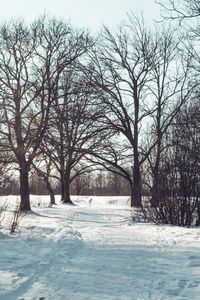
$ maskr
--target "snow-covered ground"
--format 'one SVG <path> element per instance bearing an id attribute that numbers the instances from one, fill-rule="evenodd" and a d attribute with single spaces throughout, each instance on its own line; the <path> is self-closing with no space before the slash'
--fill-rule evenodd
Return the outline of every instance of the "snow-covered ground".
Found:
<path id="1" fill-rule="evenodd" d="M 200 228 L 182 228 L 171 226 L 164 226 L 132 221 L 131 210 L 126 204 L 127 197 L 92 197 L 91 207 L 88 203 L 89 197 L 71 197 L 76 205 L 72 206 L 61 204 L 57 196 L 57 206 L 48 207 L 49 196 L 32 196 L 33 211 L 22 219 L 18 231 L 14 236 L 10 235 L 6 227 L 6 222 L 9 222 L 9 214 L 4 219 L 4 229 L 1 230 L 0 239 L 0 300 L 15 300 L 19 299 L 32 300 L 91 300 L 114 299 L 118 300 L 153 299 L 157 300 L 166 299 L 188 300 L 200 299 Z M 1 198 L 1 203 L 7 200 L 11 205 L 17 198 L 13 196 Z"/>

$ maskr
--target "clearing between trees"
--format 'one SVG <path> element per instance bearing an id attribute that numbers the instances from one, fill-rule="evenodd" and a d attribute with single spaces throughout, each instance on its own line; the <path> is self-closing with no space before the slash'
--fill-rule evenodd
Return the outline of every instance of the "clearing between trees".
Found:
<path id="1" fill-rule="evenodd" d="M 8 229 L 9 211 L 13 211 L 17 198 L 16 196 L 0 197 L 0 205 L 7 201 L 8 205 L 6 214 L 2 222 L 2 227 L 0 235 L 1 252 L 0 263 L 0 300 L 73 300 L 77 299 L 84 300 L 114 299 L 118 300 L 151 299 L 199 299 L 200 291 L 200 227 L 186 228 L 167 225 L 158 225 L 142 222 L 132 221 L 132 210 L 126 203 L 128 197 L 92 197 L 91 203 L 88 202 L 91 197 L 71 197 L 75 205 L 61 204 L 59 196 L 55 196 L 57 205 L 48 208 L 49 197 L 43 196 L 31 196 L 32 211 L 23 217 L 17 227 L 14 235 L 10 235 Z"/>

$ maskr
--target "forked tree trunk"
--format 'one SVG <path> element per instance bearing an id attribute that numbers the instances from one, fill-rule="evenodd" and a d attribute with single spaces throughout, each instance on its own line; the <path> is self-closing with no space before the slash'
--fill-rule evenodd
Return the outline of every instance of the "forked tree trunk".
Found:
<path id="1" fill-rule="evenodd" d="M 21 196 L 20 209 L 22 211 L 27 211 L 31 210 L 30 204 L 30 200 L 29 183 L 29 166 L 25 166 L 25 167 L 20 168 L 20 198 Z"/>

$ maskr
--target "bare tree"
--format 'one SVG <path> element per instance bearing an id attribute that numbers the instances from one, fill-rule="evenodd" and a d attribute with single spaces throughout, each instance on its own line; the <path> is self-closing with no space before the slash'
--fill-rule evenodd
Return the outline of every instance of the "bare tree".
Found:
<path id="1" fill-rule="evenodd" d="M 156 223 L 161 223 L 182 226 L 190 226 L 194 225 L 199 226 L 200 222 L 200 202 L 199 198 L 200 194 L 199 161 L 199 100 L 192 97 L 189 102 L 182 107 L 175 119 L 171 128 L 171 133 L 167 140 L 171 142 L 170 143 L 161 159 L 160 167 L 159 190 L 159 199 L 156 206 L 146 207 L 144 209 L 144 214 L 147 219 L 155 222 Z"/>
<path id="2" fill-rule="evenodd" d="M 89 72 L 91 72 L 91 80 L 94 87 L 96 87 L 99 94 L 100 104 L 104 106 L 105 114 L 104 122 L 113 129 L 113 134 L 119 134 L 118 139 L 116 135 L 115 142 L 123 145 L 119 159 L 116 149 L 118 147 L 109 145 L 105 148 L 110 150 L 110 159 L 106 156 L 101 156 L 105 162 L 112 166 L 112 170 L 120 174 L 130 182 L 132 194 L 131 199 L 131 206 L 141 206 L 141 191 L 142 187 L 140 170 L 141 166 L 148 156 L 150 152 L 145 154 L 140 150 L 140 136 L 145 124 L 144 120 L 155 111 L 155 107 L 153 108 L 151 102 L 151 97 L 153 97 L 153 86 L 155 83 L 155 75 L 153 71 L 159 60 L 163 59 L 164 51 L 161 53 L 159 41 L 161 37 L 158 33 L 146 28 L 143 18 L 132 15 L 130 15 L 128 25 L 122 24 L 116 33 L 112 33 L 108 28 L 104 27 L 102 33 L 99 45 L 94 51 L 92 57 L 92 62 L 90 66 Z M 121 162 L 121 156 L 129 158 L 128 166 Z M 130 160 L 132 157 L 131 168 L 130 167 Z M 128 170 L 132 169 L 132 175 Z"/>
<path id="3" fill-rule="evenodd" d="M 181 210 L 182 215 L 181 222 L 183 225 L 185 221 L 188 226 L 192 225 L 192 223 L 198 226 L 200 225 L 200 176 L 199 178 L 200 170 L 200 163 L 199 159 L 200 155 L 199 147 L 200 139 L 200 108 L 199 99 L 194 96 L 188 105 L 185 105 L 177 117 L 174 126 L 173 137 L 174 153 L 175 151 L 174 158 L 175 156 L 174 162 L 178 175 L 179 180 L 178 185 L 178 193 L 181 200 L 182 205 Z"/>
<path id="4" fill-rule="evenodd" d="M 185 20 L 197 18 L 200 16 L 200 5 L 199 0 L 181 0 L 183 1 L 177 0 L 168 0 L 164 1 L 156 0 L 156 4 L 157 2 L 162 8 L 162 16 L 165 18 L 172 20 L 178 20 L 180 25 L 184 20 Z"/>
<path id="5" fill-rule="evenodd" d="M 50 158 L 59 175 L 58 179 L 60 180 L 61 186 L 61 198 L 64 203 L 72 203 L 70 196 L 70 185 L 76 178 L 89 171 L 91 167 L 88 163 L 84 162 L 85 153 L 84 148 L 91 149 L 103 138 L 98 136 L 101 131 L 97 125 L 97 123 L 101 114 L 92 98 L 91 87 L 83 77 L 77 68 L 76 64 L 65 69 L 58 83 L 57 92 L 59 96 L 56 101 L 54 106 L 51 111 L 51 119 L 45 138 L 46 145 L 42 144 L 43 150 Z"/>
<path id="6" fill-rule="evenodd" d="M 199 66 L 200 62 L 199 49 L 199 42 L 200 32 L 199 28 L 200 10 L 200 4 L 199 0 L 190 0 L 192 1 L 186 0 L 181 1 L 175 0 L 169 0 L 164 2 L 157 1 L 163 9 L 162 12 L 163 19 L 164 21 L 168 20 L 173 21 L 173 26 L 176 31 L 179 35 L 179 38 L 182 44 L 182 52 L 189 53 L 191 58 L 189 66 L 193 71 L 196 77 L 198 82 L 199 78 Z M 178 26 L 177 24 L 178 21 Z"/>
<path id="7" fill-rule="evenodd" d="M 27 131 L 32 122 L 31 113 L 32 115 L 32 110 L 31 103 L 37 99 L 33 84 L 30 81 L 30 76 L 33 52 L 33 44 L 30 37 L 30 31 L 28 27 L 26 27 L 23 21 L 19 20 L 20 21 L 12 21 L 11 24 L 4 24 L 0 30 L 1 47 L 0 54 L 0 67 L 1 81 L 0 94 L 1 108 L 3 112 L 3 117 L 1 121 L 1 134 L 6 141 L 7 149 L 13 151 L 15 157 L 15 161 L 19 166 L 20 178 L 21 210 L 30 210 L 28 181 L 28 174 L 31 162 L 31 155 L 28 154 L 28 150 L 27 146 L 30 142 L 30 135 L 28 136 Z M 31 121 L 29 124 L 28 117 L 30 115 Z M 26 159 L 28 155 L 30 158 Z"/>
<path id="8" fill-rule="evenodd" d="M 102 143 L 101 151 L 93 154 L 98 160 L 101 165 L 108 170 L 120 175 L 129 181 L 131 188 L 131 206 L 141 206 L 141 199 L 142 183 L 146 181 L 141 176 L 141 168 L 148 158 L 150 159 L 151 169 L 153 173 L 153 193 L 157 196 L 159 177 L 159 165 L 163 149 L 162 140 L 172 122 L 180 109 L 181 105 L 186 101 L 192 89 L 192 87 L 187 90 L 188 66 L 190 62 L 188 57 L 184 56 L 185 64 L 184 66 L 182 59 L 183 54 L 179 52 L 179 44 L 173 31 L 169 28 L 166 30 L 155 28 L 151 30 L 146 27 L 143 19 L 130 14 L 128 25 L 122 24 L 116 33 L 112 33 L 108 28 L 104 27 L 100 41 L 100 45 L 96 48 L 91 56 L 92 62 L 88 71 L 91 73 L 91 82 L 96 91 L 99 96 L 99 105 L 104 107 L 104 123 L 113 130 L 114 138 Z M 147 137 L 153 129 L 155 136 L 151 136 L 150 142 L 145 150 Z"/>
<path id="9" fill-rule="evenodd" d="M 20 179 L 20 191 L 21 199 L 20 210 L 30 210 L 29 188 L 28 177 L 31 165 L 33 161 L 38 155 L 41 142 L 47 129 L 50 116 L 50 109 L 58 97 L 56 90 L 58 79 L 63 70 L 85 52 L 85 46 L 88 42 L 88 35 L 74 30 L 70 25 L 55 19 L 48 19 L 45 15 L 28 26 L 21 20 L 13 20 L 11 23 L 2 25 L 0 31 L 1 48 L 0 53 L 0 95 L 1 107 L 3 111 L 3 118 L 1 122 L 1 134 L 6 140 L 7 148 L 12 151 L 15 157 L 15 163 L 19 165 Z"/>
<path id="10" fill-rule="evenodd" d="M 147 136 L 150 135 L 149 141 L 147 145 L 147 150 L 143 156 L 147 156 L 150 166 L 150 171 L 152 175 L 151 181 L 152 185 L 150 189 L 152 196 L 152 204 L 156 205 L 159 198 L 160 168 L 160 164 L 166 148 L 170 146 L 166 141 L 169 129 L 184 103 L 189 99 L 194 88 L 191 84 L 192 79 L 192 75 L 189 68 L 190 59 L 190 55 L 187 56 L 187 62 L 185 54 L 183 63 L 183 55 L 179 50 L 179 42 L 170 29 L 166 30 L 163 30 L 158 43 L 158 47 L 155 56 L 158 56 L 155 63 L 152 68 L 153 79 L 148 87 L 152 94 L 153 112 L 150 118 L 150 122 L 148 125 Z"/>

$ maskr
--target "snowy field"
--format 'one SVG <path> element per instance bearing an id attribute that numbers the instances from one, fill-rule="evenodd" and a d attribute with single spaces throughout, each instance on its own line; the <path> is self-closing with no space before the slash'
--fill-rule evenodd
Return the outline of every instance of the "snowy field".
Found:
<path id="1" fill-rule="evenodd" d="M 183 228 L 150 224 L 132 221 L 131 210 L 126 204 L 127 197 L 92 197 L 91 207 L 88 203 L 89 197 L 71 197 L 76 205 L 72 206 L 61 204 L 56 196 L 57 206 L 48 207 L 49 196 L 32 196 L 31 201 L 33 205 L 32 212 L 23 217 L 15 235 L 10 235 L 8 228 L 13 209 L 11 205 L 18 197 L 11 196 L 0 198 L 1 203 L 7 202 L 9 211 L 3 221 L 0 237 L 0 300 L 7 300 L 94 300 L 111 299 L 120 300 L 151 299 L 159 300 L 164 299 L 191 300 L 200 299 L 200 228 Z"/>

